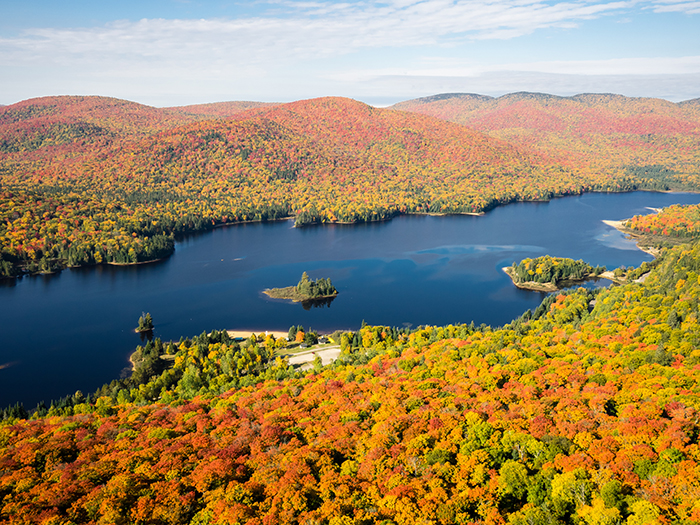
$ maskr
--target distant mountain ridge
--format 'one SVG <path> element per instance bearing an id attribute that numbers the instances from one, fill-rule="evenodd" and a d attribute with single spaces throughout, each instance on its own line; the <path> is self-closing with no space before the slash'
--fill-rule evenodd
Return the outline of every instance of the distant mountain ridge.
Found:
<path id="1" fill-rule="evenodd" d="M 253 171 L 255 180 L 265 172 L 263 180 L 310 181 L 332 194 L 343 186 L 344 200 L 366 200 L 367 192 L 355 195 L 358 186 L 345 187 L 349 176 L 361 185 L 368 183 L 375 192 L 384 185 L 392 189 L 375 204 L 382 209 L 381 215 L 407 211 L 479 211 L 502 199 L 541 198 L 551 195 L 551 189 L 542 192 L 544 172 L 554 167 L 546 157 L 461 126 L 423 116 L 406 114 L 375 108 L 353 100 L 334 97 L 306 100 L 286 104 L 255 106 L 239 111 L 240 105 L 228 104 L 209 106 L 200 114 L 192 113 L 188 107 L 159 109 L 111 99 L 78 98 L 43 99 L 17 107 L 12 106 L 0 112 L 0 129 L 9 129 L 3 136 L 12 137 L 12 129 L 34 129 L 41 139 L 23 148 L 34 152 L 31 159 L 52 166 L 44 174 L 55 178 L 57 163 L 47 148 L 60 146 L 63 153 L 74 157 L 79 150 L 82 161 L 90 164 L 96 177 L 114 173 L 112 163 L 118 158 L 122 170 L 141 174 L 176 171 L 177 178 L 191 176 L 190 169 L 180 163 L 193 156 L 212 167 L 216 158 L 216 172 L 226 177 L 241 173 L 241 183 L 248 185 Z M 309 212 L 313 220 L 364 220 L 367 210 L 358 215 L 324 202 L 324 195 L 301 198 L 301 211 Z M 444 177 L 455 177 L 461 184 L 450 184 L 451 191 L 460 190 L 465 194 L 447 199 L 442 189 L 438 198 L 429 198 L 428 194 L 410 198 L 405 194 L 409 176 L 411 192 L 444 183 Z M 579 191 L 587 186 L 570 172 L 569 177 L 550 177 L 553 192 Z M 503 176 L 511 181 L 512 190 L 487 188 Z M 80 133 L 66 133 L 66 126 L 84 125 Z M 530 189 L 517 189 L 512 183 L 516 178 Z M 10 156 L 21 151 L 6 144 L 5 149 Z M 15 160 L 23 164 L 28 159 L 24 150 Z M 100 136 L 107 137 L 99 144 L 90 141 Z M 476 183 L 486 176 L 488 184 Z M 361 205 L 369 210 L 376 206 Z"/>
<path id="2" fill-rule="evenodd" d="M 415 103 L 428 103 L 445 100 L 455 99 L 471 99 L 485 101 L 492 101 L 504 99 L 514 99 L 518 100 L 533 99 L 541 99 L 572 100 L 587 99 L 591 97 L 612 98 L 632 100 L 658 100 L 668 102 L 671 104 L 681 105 L 696 101 L 700 101 L 700 98 L 691 99 L 675 103 L 660 98 L 650 97 L 626 97 L 628 96 L 612 93 L 582 93 L 570 96 L 563 96 L 539 92 L 532 92 L 522 91 L 505 94 L 497 97 L 474 93 L 465 93 L 461 92 L 443 93 L 421 97 L 400 102 L 393 105 L 392 108 L 399 108 L 404 105 L 411 105 Z"/>

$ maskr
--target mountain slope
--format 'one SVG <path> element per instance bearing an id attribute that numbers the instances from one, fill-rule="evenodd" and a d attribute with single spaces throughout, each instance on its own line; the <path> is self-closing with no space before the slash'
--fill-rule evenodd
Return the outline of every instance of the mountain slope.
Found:
<path id="1" fill-rule="evenodd" d="M 532 93 L 516 93 L 495 98 L 466 94 L 446 94 L 403 102 L 395 105 L 393 109 L 429 115 L 458 123 L 515 143 L 526 145 L 560 158 L 567 158 L 597 171 L 620 172 L 645 178 L 657 178 L 663 183 L 697 186 L 700 174 L 700 114 L 696 100 L 676 104 L 661 99 L 635 98 L 605 94 L 585 94 L 569 97 Z"/>
<path id="2" fill-rule="evenodd" d="M 631 187 L 624 179 L 582 171 L 577 167 L 439 119 L 380 109 L 347 99 L 327 98 L 248 109 L 223 120 L 215 111 L 205 116 L 151 108 L 115 99 L 60 97 L 23 103 L 0 110 L 5 141 L 0 157 L 0 182 L 5 192 L 0 199 L 3 267 L 48 271 L 62 265 L 107 262 L 139 262 L 163 251 L 143 245 L 150 237 L 212 226 L 231 221 L 262 220 L 294 215 L 298 225 L 314 222 L 363 221 L 387 218 L 399 213 L 477 213 L 503 202 L 544 199 L 594 189 L 623 189 Z"/>
<path id="3" fill-rule="evenodd" d="M 43 151 L 32 156 L 8 155 L 8 165 L 13 161 L 24 168 L 23 179 L 32 174 L 58 182 L 69 179 L 79 183 L 88 169 L 92 178 L 120 177 L 124 170 L 132 175 L 157 172 L 164 162 L 174 175 L 170 180 L 155 182 L 169 184 L 175 179 L 193 179 L 203 175 L 201 171 L 182 164 L 185 157 L 202 165 L 213 166 L 215 160 L 229 165 L 214 168 L 224 178 L 241 171 L 241 181 L 255 181 L 266 171 L 265 182 L 278 178 L 275 174 L 288 169 L 290 162 L 305 165 L 303 181 L 310 176 L 336 192 L 353 191 L 342 184 L 350 176 L 373 185 L 392 185 L 394 190 L 406 192 L 408 186 L 414 186 L 421 195 L 418 203 L 404 203 L 402 198 L 385 197 L 382 207 L 394 204 L 394 211 L 480 211 L 496 203 L 519 199 L 536 199 L 607 184 L 603 178 L 578 176 L 573 167 L 557 165 L 546 157 L 466 129 L 433 119 L 380 110 L 353 101 L 329 98 L 306 101 L 237 113 L 231 120 L 173 126 L 180 122 L 168 112 L 149 111 L 153 125 L 160 128 L 159 134 L 132 133 L 115 147 L 93 148 L 73 164 L 64 163 Z M 113 133 L 124 121 L 133 122 L 133 111 L 127 119 L 110 116 L 97 120 L 89 113 L 83 114 L 82 121 Z M 243 143 L 247 164 L 238 165 L 229 153 Z M 272 150 L 284 151 L 287 146 L 295 151 L 290 155 L 282 154 L 277 160 Z M 327 212 L 332 203 L 316 205 L 319 210 Z M 455 196 L 445 194 L 447 180 Z M 18 179 L 5 178 L 8 183 L 20 185 Z M 160 154 L 165 148 L 170 152 L 166 160 Z M 65 121 L 69 122 L 74 114 L 65 112 Z M 302 143 L 306 151 L 302 154 L 296 150 Z M 63 142 L 75 145 L 70 136 Z M 37 160 L 38 169 L 28 163 Z M 46 149 L 40 143 L 35 150 Z M 342 215 L 349 220 L 360 218 Z M 140 131 L 154 129 L 143 126 Z"/>
<path id="4" fill-rule="evenodd" d="M 674 152 L 656 135 L 645 138 L 646 149 L 617 144 L 635 126 L 645 129 L 658 125 L 656 115 L 611 119 L 611 107 L 629 102 L 613 96 L 585 96 L 569 99 L 540 95 L 520 94 L 493 99 L 473 95 L 436 97 L 427 104 L 445 104 L 454 109 L 455 100 L 468 105 L 467 114 L 491 134 L 506 137 L 509 141 L 434 117 L 371 107 L 349 99 L 330 97 L 276 105 L 234 103 L 192 108 L 159 109 L 102 97 L 53 97 L 28 101 L 0 109 L 0 185 L 0 269 L 3 274 L 55 270 L 63 266 L 109 262 L 140 262 L 165 255 L 172 245 L 163 238 L 175 232 L 206 229 L 230 221 L 268 220 L 294 215 L 296 224 L 369 221 L 388 218 L 400 213 L 480 213 L 499 204 L 520 200 L 539 200 L 591 190 L 615 191 L 665 187 L 667 179 L 693 184 L 695 179 L 663 159 Z M 676 145 L 682 140 L 694 145 L 694 132 L 687 120 L 659 117 Z M 658 152 L 653 165 L 641 154 L 651 148 Z M 485 117 L 477 108 L 485 104 L 496 104 Z M 699 150 L 687 147 L 686 158 L 700 155 Z M 662 102 L 644 101 L 652 110 Z M 602 127 L 616 130 L 606 135 L 599 132 Z M 568 107 L 572 124 L 563 116 Z M 688 103 L 685 112 L 691 114 L 694 106 Z M 609 160 L 614 156 L 630 164 Z"/>
<path id="5" fill-rule="evenodd" d="M 188 115 L 166 109 L 160 109 L 114 98 L 91 96 L 56 96 L 28 100 L 0 108 L 0 135 L 4 139 L 20 131 L 29 132 L 33 130 L 50 129 L 82 124 L 113 134 L 121 136 L 150 133 L 192 122 L 198 118 L 193 115 Z M 89 139 L 90 133 L 85 133 L 84 137 Z M 47 139 L 53 138 L 49 132 Z"/>

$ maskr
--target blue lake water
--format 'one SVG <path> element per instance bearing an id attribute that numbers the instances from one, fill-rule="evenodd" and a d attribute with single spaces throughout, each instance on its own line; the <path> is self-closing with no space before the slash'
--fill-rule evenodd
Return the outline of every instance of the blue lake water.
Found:
<path id="1" fill-rule="evenodd" d="M 558 199 L 545 203 L 518 203 L 497 208 L 482 216 L 405 216 L 381 223 L 293 228 L 292 221 L 236 225 L 185 238 L 176 244 L 175 254 L 164 262 L 132 267 L 98 267 L 67 270 L 53 276 L 28 277 L 0 283 L 0 318 L 3 322 L 0 343 L 0 407 L 20 401 L 28 407 L 81 390 L 86 393 L 119 376 L 128 363 L 128 356 L 141 341 L 133 329 L 141 312 L 151 312 L 156 326 L 155 335 L 169 341 L 215 329 L 286 330 L 293 324 L 324 332 L 339 329 L 357 329 L 364 319 L 368 324 L 396 326 L 443 325 L 451 323 L 504 324 L 540 303 L 544 294 L 516 289 L 501 268 L 521 259 L 546 254 L 569 257 L 608 267 L 637 266 L 650 257 L 601 220 L 616 220 L 650 212 L 647 207 L 700 202 L 700 194 L 634 192 L 619 194 L 592 194 Z M 313 278 L 330 277 L 340 294 L 330 305 L 305 310 L 301 305 L 267 298 L 262 289 L 296 284 L 304 270 Z"/>

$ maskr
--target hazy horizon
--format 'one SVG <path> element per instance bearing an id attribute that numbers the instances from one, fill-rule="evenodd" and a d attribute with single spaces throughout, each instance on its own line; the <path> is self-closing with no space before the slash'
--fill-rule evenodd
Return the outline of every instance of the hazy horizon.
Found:
<path id="1" fill-rule="evenodd" d="M 208 102 L 194 102 L 190 104 L 175 105 L 169 106 L 151 106 L 160 109 L 178 108 L 183 107 L 216 104 L 222 104 L 234 102 L 259 102 L 273 104 L 284 104 L 298 101 L 318 99 L 319 98 L 347 98 L 361 102 L 377 108 L 388 108 L 398 103 L 412 100 L 427 99 L 438 96 L 451 95 L 457 96 L 466 95 L 486 96 L 495 99 L 502 97 L 524 93 L 540 95 L 550 95 L 562 98 L 570 98 L 582 95 L 600 95 L 627 96 L 616 93 L 609 93 L 595 92 L 577 93 L 573 95 L 555 95 L 551 93 L 521 91 L 495 96 L 488 95 L 481 93 L 437 93 L 414 98 L 414 99 L 395 99 L 392 97 L 385 97 L 391 101 L 387 103 L 377 102 L 373 103 L 352 98 L 333 95 L 328 95 L 303 99 L 292 100 L 283 102 L 275 101 L 233 100 L 223 100 Z M 144 104 L 135 100 L 123 99 L 97 94 L 64 94 L 60 95 L 48 95 L 26 99 L 8 104 L 0 103 L 0 107 L 8 106 L 29 100 L 37 100 L 43 98 L 57 96 L 74 97 L 102 97 L 113 98 L 117 100 L 124 100 L 150 106 L 149 104 Z M 675 103 L 689 102 L 700 97 L 696 97 L 689 99 L 674 101 L 660 97 L 627 97 L 630 98 L 654 98 Z"/>
<path id="2" fill-rule="evenodd" d="M 345 96 L 377 106 L 443 93 L 475 93 L 494 96 L 523 91 L 566 96 L 590 92 L 661 98 L 676 102 L 700 97 L 700 34 L 697 30 L 700 7 L 697 1 L 673 0 L 618 1 L 456 0 L 403 0 L 352 2 L 271 0 L 256 2 L 161 0 L 102 4 L 78 0 L 68 4 L 39 0 L 4 2 L 0 31 L 0 104 L 7 105 L 31 98 L 53 95 L 104 95 L 160 107 L 240 100 L 283 102 L 326 96 Z"/>

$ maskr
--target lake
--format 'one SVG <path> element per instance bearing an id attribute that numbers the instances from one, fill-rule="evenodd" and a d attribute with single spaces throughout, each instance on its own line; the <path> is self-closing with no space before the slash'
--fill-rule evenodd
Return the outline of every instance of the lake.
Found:
<path id="1" fill-rule="evenodd" d="M 595 193 L 538 203 L 518 203 L 499 207 L 482 216 L 404 216 L 380 223 L 293 228 L 293 221 L 233 225 L 177 241 L 175 254 L 166 261 L 133 267 L 104 266 L 66 270 L 54 276 L 25 277 L 16 281 L 0 281 L 0 317 L 3 321 L 0 348 L 0 407 L 22 401 L 27 408 L 77 391 L 88 393 L 125 372 L 129 356 L 141 339 L 133 330 L 142 312 L 151 312 L 156 326 L 155 335 L 169 341 L 215 329 L 286 330 L 293 324 L 325 332 L 341 329 L 358 329 L 363 320 L 372 325 L 409 326 L 467 323 L 502 325 L 539 304 L 545 294 L 517 289 L 500 268 L 527 257 L 543 255 L 569 257 L 608 267 L 636 266 L 652 258 L 601 220 L 616 220 L 651 212 L 646 207 L 661 207 L 676 203 L 699 203 L 699 194 L 634 192 L 618 194 Z M 305 270 L 312 278 L 329 277 L 340 293 L 330 304 L 305 310 L 301 305 L 272 299 L 261 293 L 262 289 L 296 284 Z"/>

